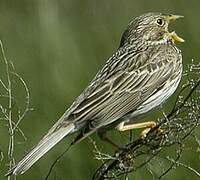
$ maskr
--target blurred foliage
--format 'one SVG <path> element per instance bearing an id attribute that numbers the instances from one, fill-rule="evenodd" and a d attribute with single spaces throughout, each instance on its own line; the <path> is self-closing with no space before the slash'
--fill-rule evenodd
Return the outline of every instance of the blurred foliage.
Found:
<path id="1" fill-rule="evenodd" d="M 0 0 L 0 38 L 3 42 L 8 59 L 12 61 L 16 69 L 22 76 L 25 80 L 30 90 L 31 96 L 31 105 L 35 110 L 29 113 L 20 125 L 28 140 L 24 142 L 23 138 L 18 134 L 14 154 L 17 161 L 22 157 L 24 153 L 32 147 L 60 116 L 87 85 L 101 66 L 112 54 L 119 45 L 120 36 L 130 20 L 134 17 L 146 12 L 154 11 L 165 12 L 184 15 L 186 17 L 172 25 L 178 34 L 187 41 L 179 46 L 183 50 L 184 64 L 189 64 L 193 58 L 198 62 L 200 57 L 200 43 L 199 38 L 200 30 L 199 17 L 200 13 L 199 11 L 200 1 L 194 0 L 189 1 L 183 0 L 172 0 L 164 1 L 150 0 L 152 1 L 142 0 L 138 1 L 134 0 L 103 0 L 99 1 L 93 0 L 27 0 L 16 1 L 12 0 Z M 53 174 L 50 179 L 66 179 L 90 179 L 99 163 L 94 159 L 93 146 L 86 140 L 71 149 L 63 159 L 57 164 Z M 16 178 L 20 180 L 44 179 L 50 167 L 50 165 L 55 159 L 65 148 L 69 140 L 64 140 L 58 145 L 23 176 Z M 7 162 L 6 155 L 8 144 L 8 134 L 6 123 L 0 120 L 0 153 L 3 152 L 5 157 L 3 163 Z M 186 170 L 180 169 L 170 172 L 164 179 L 182 180 L 187 179 L 197 179 L 197 177 Z M 194 148 L 194 153 L 185 153 L 184 160 L 196 169 L 200 169 L 199 161 L 200 157 L 199 151 L 195 150 L 197 144 L 189 144 L 189 147 Z M 150 179 L 151 175 L 141 170 L 133 175 L 133 179 Z M 123 135 L 113 130 L 110 134 L 114 137 L 120 139 L 122 143 L 128 134 Z M 109 151 L 113 151 L 112 147 L 102 142 L 94 135 L 100 147 Z M 164 108 L 167 112 L 171 109 L 173 98 L 171 98 Z M 0 180 L 6 171 L 6 167 L 0 164 Z M 154 119 L 163 113 L 157 112 L 146 118 Z M 3 74 L 3 67 L 1 63 L 0 74 Z M 21 93 L 20 89 L 16 88 L 16 94 Z M 21 105 L 23 106 L 25 100 L 21 99 Z"/>

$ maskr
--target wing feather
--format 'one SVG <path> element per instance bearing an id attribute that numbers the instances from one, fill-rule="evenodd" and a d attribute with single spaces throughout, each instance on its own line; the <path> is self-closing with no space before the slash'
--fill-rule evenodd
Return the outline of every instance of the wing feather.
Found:
<path id="1" fill-rule="evenodd" d="M 130 53 L 127 57 L 126 62 L 123 62 L 123 65 L 126 69 L 124 70 L 119 61 L 111 73 L 107 72 L 107 79 L 105 76 L 99 77 L 101 75 L 96 75 L 97 81 L 101 81 L 100 85 L 94 85 L 94 80 L 89 88 L 85 92 L 85 96 L 83 99 L 71 113 L 70 115 L 74 117 L 77 122 L 83 122 L 88 120 L 92 121 L 92 120 L 96 121 L 96 126 L 103 126 L 113 122 L 130 112 L 137 108 L 161 87 L 165 84 L 170 77 L 174 68 L 173 63 L 169 61 L 163 61 L 163 59 L 159 59 L 160 54 L 154 55 L 154 58 L 157 58 L 159 62 L 155 62 L 153 59 L 151 63 L 143 59 L 140 63 L 136 61 L 138 56 L 130 56 Z M 135 63 L 140 65 L 134 69 L 131 67 L 131 71 L 127 71 L 127 66 L 128 65 L 132 67 L 134 66 L 130 62 Z M 113 64 L 116 65 L 116 63 Z M 93 86 L 93 88 L 90 87 Z"/>

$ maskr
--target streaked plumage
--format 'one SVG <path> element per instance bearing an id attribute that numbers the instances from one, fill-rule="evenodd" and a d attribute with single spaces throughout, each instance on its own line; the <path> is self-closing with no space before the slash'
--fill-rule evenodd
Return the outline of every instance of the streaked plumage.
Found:
<path id="1" fill-rule="evenodd" d="M 182 40 L 174 33 L 168 33 L 168 25 L 171 20 L 179 17 L 174 15 L 158 13 L 148 13 L 134 19 L 123 34 L 120 44 L 120 46 L 117 50 L 83 92 L 74 102 L 71 106 L 54 126 L 49 131 L 34 149 L 29 153 L 15 166 L 9 171 L 8 175 L 24 173 L 28 169 L 41 157 L 64 137 L 70 134 L 78 133 L 75 143 L 97 130 L 104 128 L 111 125 L 116 125 L 122 122 L 134 121 L 134 117 L 141 115 L 160 105 L 170 96 L 174 93 L 181 79 L 182 67 L 182 58 L 180 50 L 175 45 L 175 41 Z M 163 24 L 159 23 L 161 18 Z"/>

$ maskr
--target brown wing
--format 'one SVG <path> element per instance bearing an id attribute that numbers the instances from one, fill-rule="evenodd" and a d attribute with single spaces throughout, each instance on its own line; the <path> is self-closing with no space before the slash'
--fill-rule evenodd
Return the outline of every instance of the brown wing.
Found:
<path id="1" fill-rule="evenodd" d="M 78 122 L 85 122 L 88 120 L 92 122 L 94 127 L 99 127 L 107 125 L 113 122 L 127 114 L 129 112 L 135 109 L 146 100 L 162 86 L 165 84 L 172 74 L 173 70 L 173 62 L 169 60 L 163 59 L 164 55 L 163 52 L 154 54 L 152 59 L 146 56 L 146 52 L 141 52 L 136 55 L 131 54 L 127 55 L 125 61 L 118 61 L 116 66 L 114 62 L 111 67 L 110 65 L 108 66 L 112 68 L 114 63 L 115 67 L 111 72 L 107 69 L 105 78 L 102 78 L 102 70 L 100 73 L 101 76 L 97 75 L 95 79 L 101 81 L 94 89 L 89 89 L 95 84 L 95 80 L 91 84 L 91 85 L 79 98 L 83 100 L 78 104 L 70 114 L 70 118 Z"/>

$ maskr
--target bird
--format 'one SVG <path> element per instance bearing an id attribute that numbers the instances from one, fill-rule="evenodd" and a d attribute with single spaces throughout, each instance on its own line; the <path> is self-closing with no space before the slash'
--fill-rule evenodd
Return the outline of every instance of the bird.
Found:
<path id="1" fill-rule="evenodd" d="M 130 22 L 125 30 L 122 34 L 121 40 L 118 47 L 112 56 L 108 59 L 104 65 L 89 84 L 47 133 L 31 151 L 27 154 L 15 165 L 8 171 L 7 176 L 22 174 L 27 171 L 30 167 L 59 142 L 65 137 L 75 134 L 75 138 L 71 145 L 76 144 L 96 131 L 103 138 L 105 133 L 111 128 L 115 128 L 120 131 L 125 131 L 140 128 L 146 128 L 146 133 L 157 123 L 153 121 L 136 123 L 135 119 L 160 106 L 174 93 L 178 86 L 182 76 L 182 55 L 181 51 L 177 46 L 177 44 L 185 41 L 174 32 L 169 31 L 169 24 L 177 19 L 182 18 L 183 16 L 167 13 L 153 12 L 149 12 L 136 17 Z"/>

